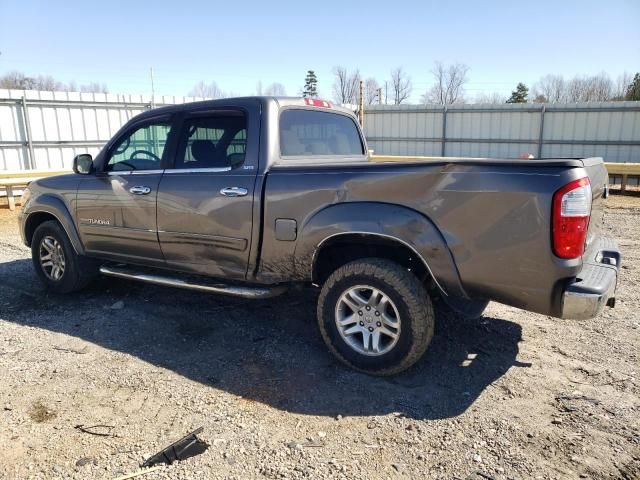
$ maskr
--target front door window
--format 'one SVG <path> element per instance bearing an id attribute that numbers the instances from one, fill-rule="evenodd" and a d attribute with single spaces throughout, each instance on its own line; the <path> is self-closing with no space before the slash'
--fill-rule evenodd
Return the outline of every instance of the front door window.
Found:
<path id="1" fill-rule="evenodd" d="M 170 127 L 169 123 L 153 123 L 138 128 L 127 135 L 112 149 L 106 168 L 107 171 L 127 171 L 150 170 L 157 170 L 162 168 L 161 164 L 162 159 L 169 135 Z"/>

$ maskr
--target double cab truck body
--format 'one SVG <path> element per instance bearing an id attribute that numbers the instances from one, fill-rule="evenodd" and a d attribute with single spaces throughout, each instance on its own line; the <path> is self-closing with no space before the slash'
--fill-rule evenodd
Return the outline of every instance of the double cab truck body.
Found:
<path id="1" fill-rule="evenodd" d="M 552 316 L 581 319 L 596 316 L 605 304 L 613 306 L 620 256 L 615 242 L 601 235 L 603 200 L 607 195 L 607 173 L 601 158 L 528 160 L 437 158 L 427 162 L 371 163 L 361 130 L 352 112 L 316 99 L 250 97 L 193 103 L 150 110 L 129 121 L 93 160 L 88 154 L 75 157 L 73 174 L 41 179 L 29 185 L 20 219 L 24 242 L 32 248 L 35 269 L 47 287 L 63 293 L 83 287 L 95 273 L 259 299 L 277 294 L 293 283 L 319 286 L 318 321 L 324 340 L 340 361 L 371 374 L 394 374 L 413 364 L 426 349 L 433 333 L 434 313 L 431 300 L 444 303 L 464 315 L 479 316 L 489 300 Z"/>

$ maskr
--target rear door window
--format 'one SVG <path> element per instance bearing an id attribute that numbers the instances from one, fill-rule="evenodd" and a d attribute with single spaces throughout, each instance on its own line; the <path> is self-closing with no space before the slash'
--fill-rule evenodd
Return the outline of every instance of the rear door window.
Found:
<path id="1" fill-rule="evenodd" d="M 300 109 L 287 109 L 280 114 L 280 142 L 281 156 L 360 156 L 364 154 L 363 144 L 357 126 L 351 117 L 342 114 Z"/>
<path id="2" fill-rule="evenodd" d="M 186 119 L 182 128 L 178 145 L 177 156 L 174 168 L 179 169 L 213 169 L 231 170 L 239 167 L 244 163 L 247 144 L 247 129 L 246 116 L 239 112 L 229 112 L 194 118 Z"/>

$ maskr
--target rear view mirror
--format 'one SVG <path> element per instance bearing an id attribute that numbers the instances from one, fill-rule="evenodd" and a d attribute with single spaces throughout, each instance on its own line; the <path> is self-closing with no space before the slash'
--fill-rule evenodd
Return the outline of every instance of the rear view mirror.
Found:
<path id="1" fill-rule="evenodd" d="M 93 157 L 89 154 L 79 154 L 74 158 L 73 163 L 73 171 L 78 174 L 87 175 L 92 173 L 93 169 Z"/>

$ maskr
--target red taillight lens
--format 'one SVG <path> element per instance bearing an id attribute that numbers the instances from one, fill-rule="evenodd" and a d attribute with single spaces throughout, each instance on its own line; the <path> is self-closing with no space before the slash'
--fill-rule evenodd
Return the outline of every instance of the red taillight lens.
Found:
<path id="1" fill-rule="evenodd" d="M 563 187 L 554 194 L 552 212 L 552 223 L 553 251 L 559 258 L 570 259 L 577 258 L 583 255 L 588 227 L 590 218 L 592 197 L 589 179 L 585 177 L 571 182 Z"/>

